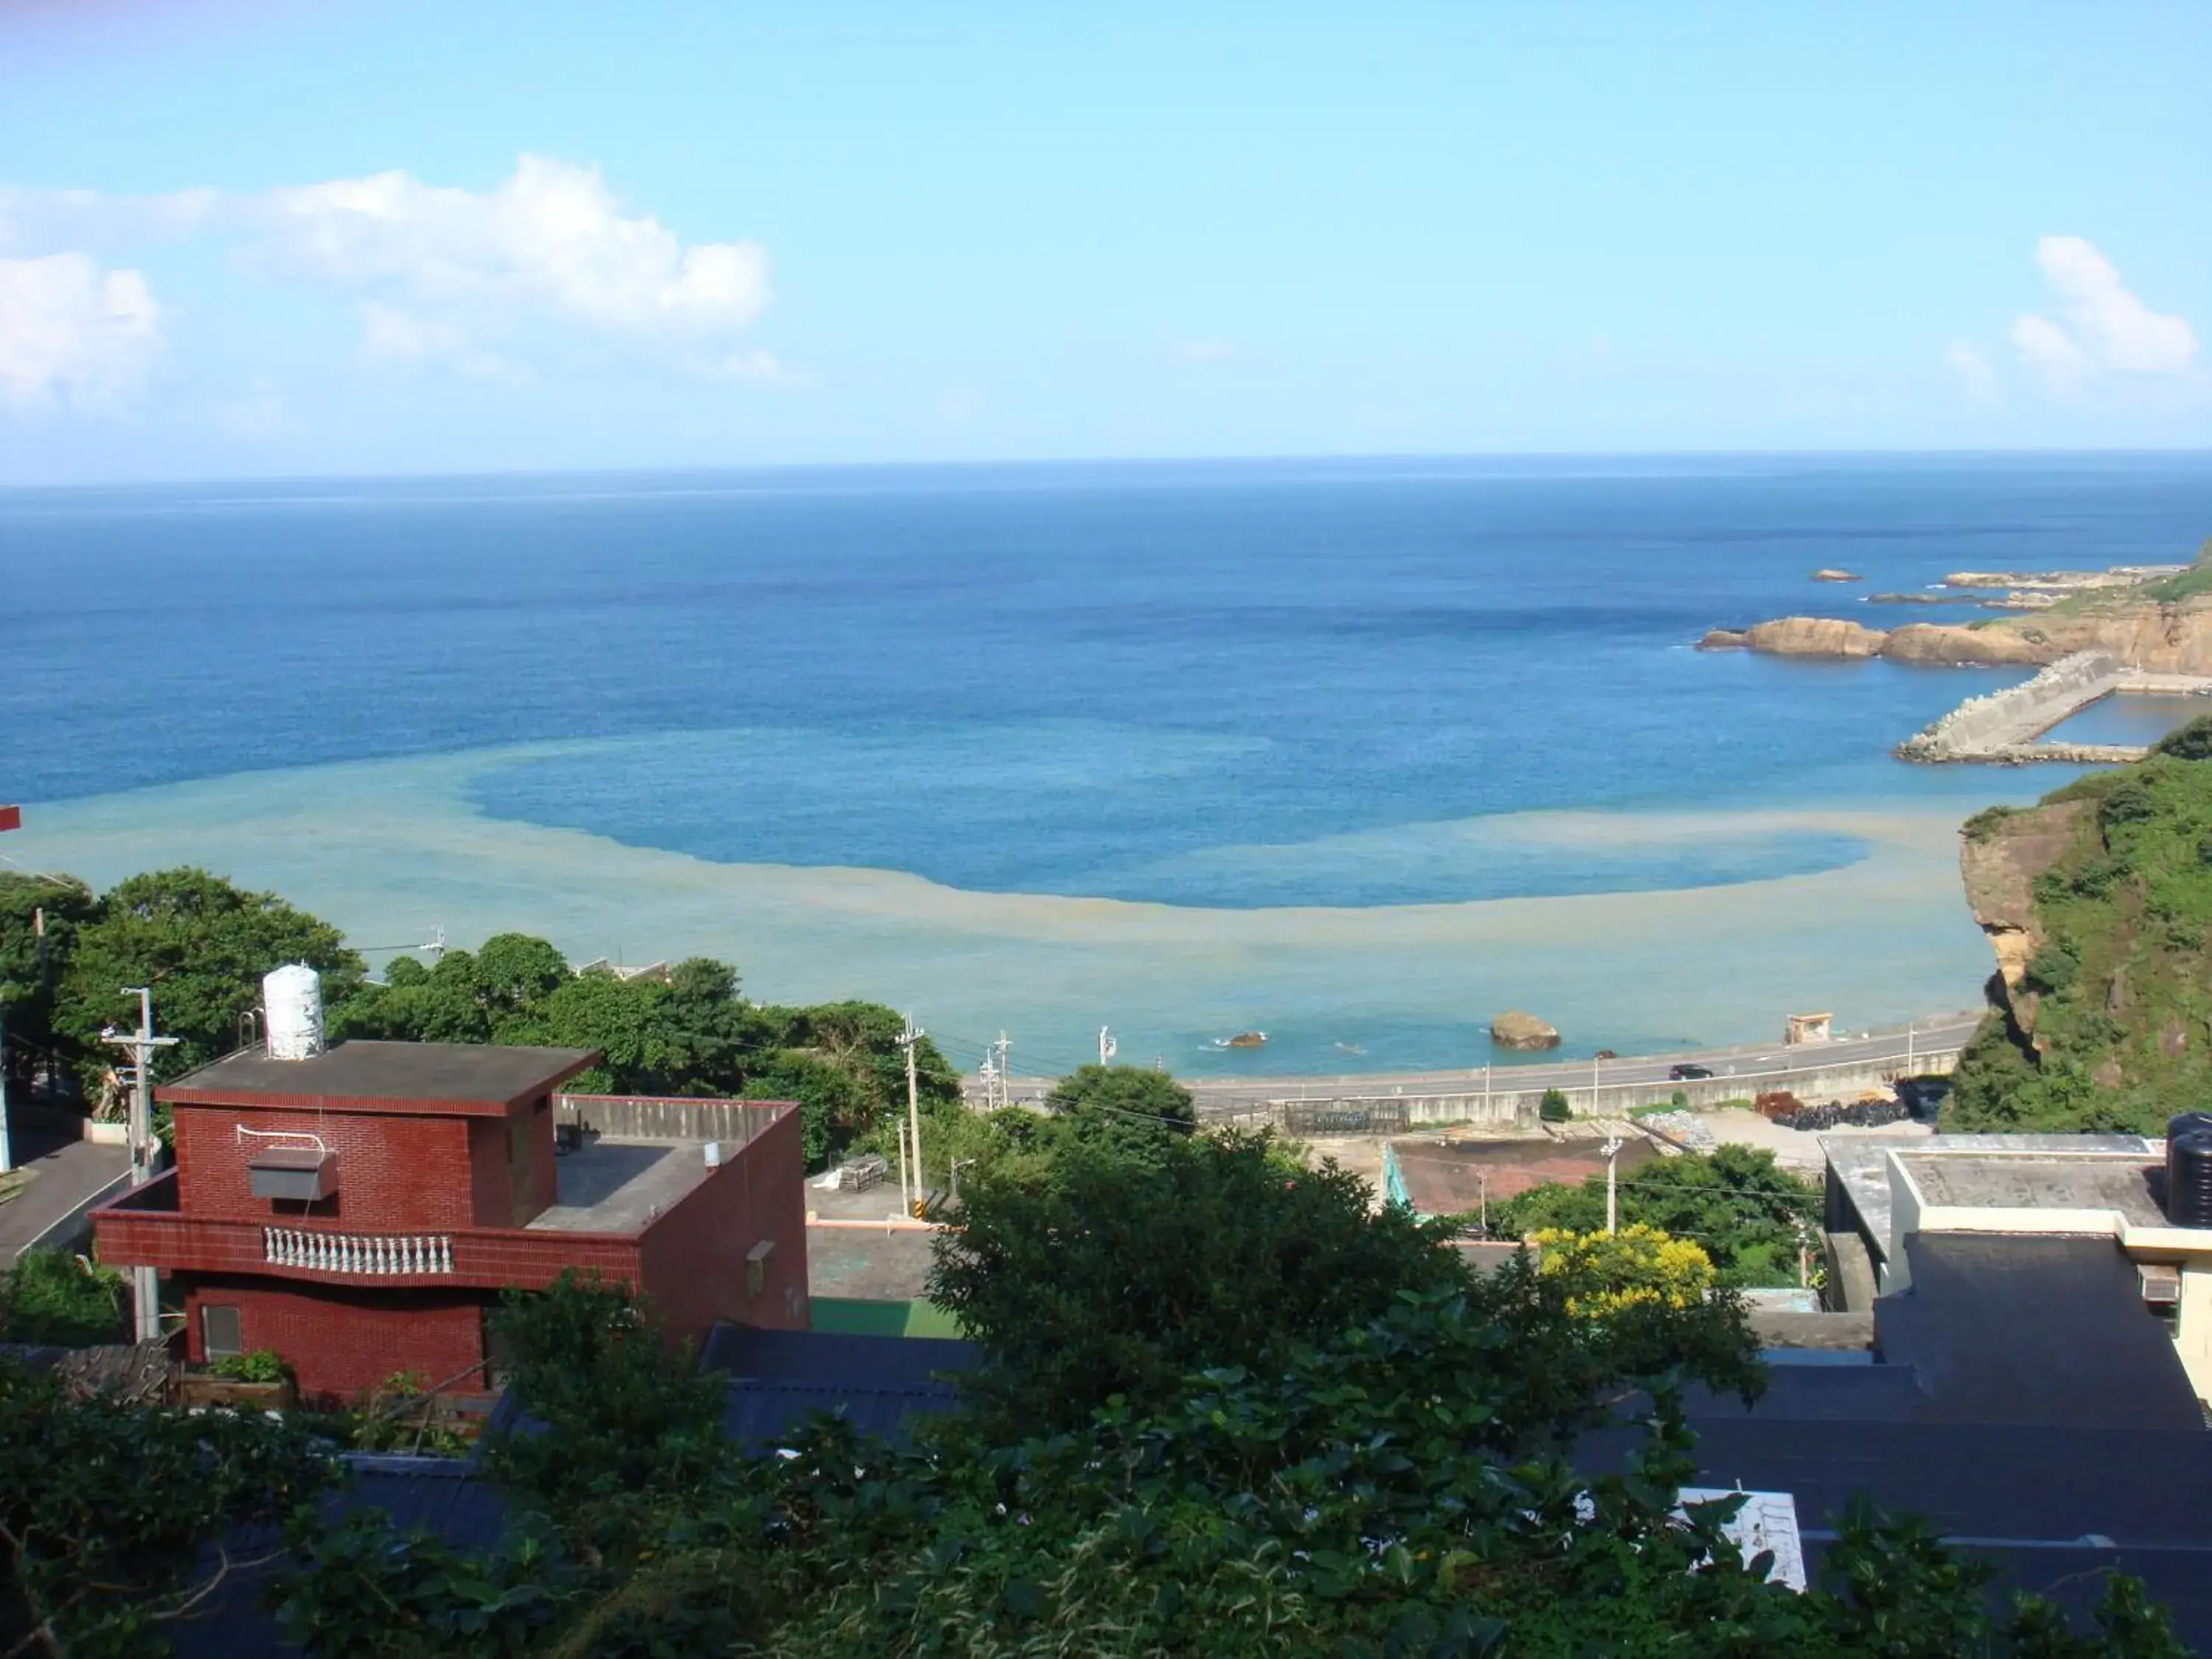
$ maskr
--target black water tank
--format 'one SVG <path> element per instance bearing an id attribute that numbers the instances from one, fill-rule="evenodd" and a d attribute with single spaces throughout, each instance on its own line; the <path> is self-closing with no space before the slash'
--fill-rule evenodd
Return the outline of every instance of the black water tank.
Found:
<path id="1" fill-rule="evenodd" d="M 2165 1170 L 2168 1192 L 2174 1190 L 2174 1146 L 2182 1137 L 2197 1130 L 2212 1129 L 2212 1115 L 2199 1110 L 2176 1115 L 2170 1118 L 2166 1127 Z"/>
<path id="2" fill-rule="evenodd" d="M 2166 1209 L 2169 1220 L 2177 1226 L 2212 1229 L 2212 1127 L 2192 1129 L 2169 1141 L 2167 1151 L 2168 1181 Z"/>

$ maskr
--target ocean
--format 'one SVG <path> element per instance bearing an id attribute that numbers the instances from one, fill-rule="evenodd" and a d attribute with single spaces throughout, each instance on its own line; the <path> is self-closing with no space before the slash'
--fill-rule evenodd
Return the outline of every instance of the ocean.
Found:
<path id="1" fill-rule="evenodd" d="M 242 483 L 0 491 L 0 796 L 27 807 L 7 856 L 103 881 L 155 863 L 200 861 L 325 913 L 372 952 L 514 927 L 547 933 L 579 959 L 727 956 L 763 999 L 868 995 L 912 1006 L 963 1063 L 1004 1029 L 1019 1069 L 1060 1070 L 1113 1029 L 1122 1055 L 1194 1071 L 1316 1072 L 1484 1064 L 1490 1015 L 1521 1005 L 1562 1025 L 1569 1053 L 1771 1036 L 1793 1008 L 1830 1006 L 1850 1028 L 1972 1005 L 1990 960 L 1956 893 L 1954 825 L 1982 804 L 2029 799 L 2069 772 L 1904 766 L 1888 747 L 1953 704 L 2018 672 L 1792 662 L 1692 649 L 1705 629 L 1799 611 L 1860 616 L 1874 625 L 1982 616 L 1970 605 L 1877 606 L 1864 594 L 1924 588 L 1948 571 L 2186 560 L 2212 528 L 2212 456 L 1612 459 L 1038 465 Z M 1269 1033 L 1259 1052 L 1215 1046 L 1243 1029 Z M 1823 565 L 1864 576 L 1851 586 L 1810 581 Z"/>

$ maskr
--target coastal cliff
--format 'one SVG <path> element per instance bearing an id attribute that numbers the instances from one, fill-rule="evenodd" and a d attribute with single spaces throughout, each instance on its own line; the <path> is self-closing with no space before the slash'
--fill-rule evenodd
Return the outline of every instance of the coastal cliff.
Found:
<path id="1" fill-rule="evenodd" d="M 2146 580 L 2127 580 L 2133 568 L 2110 573 L 2116 579 L 2088 586 L 2029 614 L 1969 625 L 1910 623 L 1886 631 L 1847 620 L 1796 616 L 1759 623 L 1741 631 L 1742 647 L 1780 656 L 1837 659 L 1873 658 L 1941 665 L 2045 665 L 2080 651 L 2103 651 L 2124 667 L 2159 673 L 2212 675 L 2212 542 L 2183 572 Z M 1716 629 L 1705 637 L 1708 649 L 1736 645 L 1735 630 Z M 1990 580 L 2017 580 L 2014 573 Z"/>
<path id="2" fill-rule="evenodd" d="M 1993 809 L 1969 820 L 1962 836 L 1961 872 L 1967 902 L 1991 947 L 1997 969 L 1988 986 L 1990 1012 L 1961 1057 L 1945 1123 L 1963 1129 L 2158 1131 L 2166 1115 L 2212 1098 L 2212 715 L 2175 732 L 2141 763 L 2081 779 L 2027 810 Z"/>

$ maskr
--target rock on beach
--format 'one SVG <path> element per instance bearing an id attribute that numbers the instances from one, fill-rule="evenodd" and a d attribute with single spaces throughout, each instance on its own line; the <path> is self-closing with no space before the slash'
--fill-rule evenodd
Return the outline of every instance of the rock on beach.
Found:
<path id="1" fill-rule="evenodd" d="M 1495 1046 L 1520 1050 L 1547 1050 L 1559 1048 L 1561 1036 L 1555 1027 L 1524 1012 L 1510 1010 L 1494 1018 L 1490 1025 L 1490 1036 Z"/>

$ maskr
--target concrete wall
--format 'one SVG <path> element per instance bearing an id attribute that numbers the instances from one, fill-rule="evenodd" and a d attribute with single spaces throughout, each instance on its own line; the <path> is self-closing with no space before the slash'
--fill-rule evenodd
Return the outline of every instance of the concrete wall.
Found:
<path id="1" fill-rule="evenodd" d="M 2123 672 L 2116 659 L 2103 651 L 2084 651 L 2065 656 L 2021 684 L 1966 701 L 1899 747 L 1900 757 L 1919 760 L 1967 759 L 2029 741 L 2080 709 L 2118 688 Z"/>
<path id="2" fill-rule="evenodd" d="M 811 1320 L 800 1118 L 794 1109 L 773 1123 L 647 1229 L 641 1243 L 641 1288 L 655 1302 L 672 1335 L 702 1344 L 716 1320 L 733 1321 L 769 1328 L 806 1328 Z M 763 1244 L 771 1247 L 760 1264 L 760 1288 L 750 1287 L 750 1255 Z"/>
<path id="3" fill-rule="evenodd" d="M 1564 1089 L 1574 1116 L 1619 1116 L 1642 1107 L 1668 1104 L 1679 1091 L 1693 1108 L 1711 1107 L 1782 1089 L 1810 1104 L 1887 1091 L 1905 1070 L 1901 1062 L 1875 1064 L 1856 1060 L 1831 1066 L 1797 1061 L 1786 1067 L 1691 1080 L 1614 1084 L 1603 1081 Z M 1489 1091 L 1332 1094 L 1317 1085 L 1256 1105 L 1200 1109 L 1206 1121 L 1269 1121 L 1280 1125 L 1291 1104 L 1317 1107 L 1403 1106 L 1407 1127 L 1448 1124 L 1495 1127 L 1528 1127 L 1536 1123 L 1543 1091 L 1494 1086 Z M 1913 1074 L 1948 1074 L 1955 1066 L 1958 1050 L 1947 1048 L 1915 1056 Z"/>
<path id="4" fill-rule="evenodd" d="M 561 1125 L 578 1125 L 615 1139 L 719 1140 L 732 1146 L 744 1146 L 775 1120 L 775 1103 L 684 1097 L 648 1097 L 559 1094 L 555 1097 L 555 1121 Z"/>

